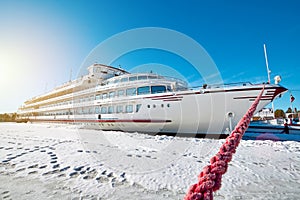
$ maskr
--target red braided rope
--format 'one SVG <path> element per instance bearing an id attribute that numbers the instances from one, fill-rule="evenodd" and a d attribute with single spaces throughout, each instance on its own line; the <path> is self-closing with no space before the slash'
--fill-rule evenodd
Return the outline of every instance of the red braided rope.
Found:
<path id="1" fill-rule="evenodd" d="M 249 125 L 251 119 L 254 113 L 264 91 L 264 86 L 261 92 L 257 97 L 247 112 L 242 118 L 231 133 L 227 138 L 225 142 L 221 147 L 218 153 L 210 159 L 210 165 L 205 166 L 201 172 L 198 177 L 198 182 L 190 187 L 184 199 L 185 200 L 213 200 L 213 192 L 221 188 L 221 182 L 222 176 L 227 170 L 228 164 L 231 160 L 232 156 L 235 152 L 237 147 L 238 146 L 243 135 L 247 129 Z"/>

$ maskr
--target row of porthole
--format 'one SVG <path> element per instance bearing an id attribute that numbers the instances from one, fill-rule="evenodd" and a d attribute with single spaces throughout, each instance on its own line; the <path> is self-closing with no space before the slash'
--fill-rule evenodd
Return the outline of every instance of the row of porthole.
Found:
<path id="1" fill-rule="evenodd" d="M 163 108 L 165 107 L 165 104 L 162 104 L 160 105 L 162 109 Z M 155 108 L 158 106 L 155 104 L 153 104 L 152 107 Z M 171 104 L 166 104 L 166 108 L 167 106 L 169 109 L 170 105 Z M 150 106 L 148 103 L 147 108 L 151 108 L 151 104 Z"/>

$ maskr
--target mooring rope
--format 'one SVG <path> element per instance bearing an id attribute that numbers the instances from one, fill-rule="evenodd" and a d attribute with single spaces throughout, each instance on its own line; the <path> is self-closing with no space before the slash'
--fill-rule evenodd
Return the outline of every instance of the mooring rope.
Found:
<path id="1" fill-rule="evenodd" d="M 225 143 L 221 147 L 218 153 L 210 159 L 210 165 L 205 166 L 201 172 L 198 177 L 198 182 L 190 187 L 184 199 L 185 200 L 213 200 L 213 192 L 221 188 L 221 183 L 222 175 L 226 173 L 228 167 L 228 163 L 232 160 L 232 156 L 236 151 L 237 146 L 238 146 L 243 135 L 247 129 L 263 93 L 264 89 L 263 86 L 262 90 L 248 110 L 246 114 L 242 118 L 231 133 L 226 139 Z"/>

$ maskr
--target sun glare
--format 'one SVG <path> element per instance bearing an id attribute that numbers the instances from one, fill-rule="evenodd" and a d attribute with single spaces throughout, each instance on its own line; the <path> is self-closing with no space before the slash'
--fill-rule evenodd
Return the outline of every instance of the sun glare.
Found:
<path id="1" fill-rule="evenodd" d="M 0 61 L 0 77 L 1 85 L 7 85 L 8 83 L 10 84 L 16 82 L 22 78 L 21 75 L 23 72 L 22 63 L 24 60 L 24 55 L 19 52 L 16 50 L 12 50 L 6 49 L 6 51 L 0 53 L 1 54 Z"/>

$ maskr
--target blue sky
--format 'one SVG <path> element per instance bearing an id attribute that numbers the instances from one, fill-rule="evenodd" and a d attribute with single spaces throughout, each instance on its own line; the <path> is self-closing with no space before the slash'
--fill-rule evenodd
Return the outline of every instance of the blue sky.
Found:
<path id="1" fill-rule="evenodd" d="M 267 45 L 269 64 L 272 80 L 275 75 L 281 75 L 282 79 L 281 84 L 290 89 L 295 98 L 294 107 L 300 108 L 300 87 L 299 83 L 300 49 L 300 2 L 296 0 L 248 1 L 216 0 L 209 1 L 193 0 L 184 1 L 172 0 L 150 0 L 134 0 L 62 1 L 28 1 L 0 0 L 0 7 L 0 113 L 13 112 L 27 99 L 40 94 L 69 80 L 71 69 L 73 80 L 78 75 L 84 64 L 85 59 L 93 49 L 102 42 L 115 35 L 128 30 L 146 27 L 156 27 L 169 29 L 182 33 L 199 43 L 207 52 L 215 63 L 225 83 L 245 81 L 250 81 L 256 83 L 267 81 L 267 77 L 263 49 L 263 43 Z M 194 76 L 189 63 L 185 59 L 171 53 L 155 49 L 145 49 L 138 51 L 134 51 L 122 56 L 113 62 L 113 66 L 121 65 L 125 69 L 131 71 L 144 64 L 155 63 L 171 70 L 162 70 L 161 73 L 172 73 L 172 70 L 194 84 L 202 81 Z M 286 110 L 290 106 L 289 99 L 289 92 L 275 102 L 275 107 Z M 163 68 L 156 67 L 152 70 L 158 70 Z M 151 70 L 144 66 L 144 70 Z"/>

